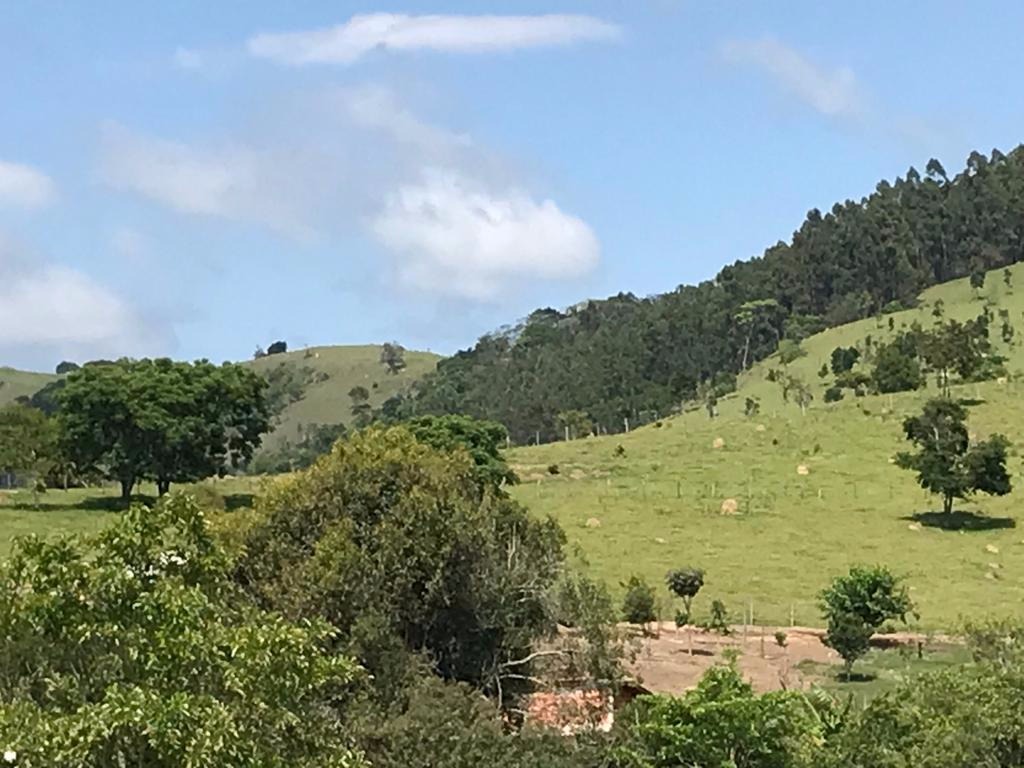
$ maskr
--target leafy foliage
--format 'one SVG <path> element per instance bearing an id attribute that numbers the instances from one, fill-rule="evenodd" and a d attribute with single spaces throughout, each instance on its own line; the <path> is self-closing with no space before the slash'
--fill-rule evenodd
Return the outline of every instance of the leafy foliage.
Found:
<path id="1" fill-rule="evenodd" d="M 684 602 L 683 625 L 689 623 L 692 601 L 704 585 L 704 574 L 702 570 L 695 568 L 681 568 L 669 572 L 666 576 L 666 582 L 669 590 Z"/>
<path id="2" fill-rule="evenodd" d="M 389 374 L 394 375 L 398 374 L 406 368 L 405 353 L 405 349 L 400 345 L 395 342 L 390 342 L 382 345 L 380 360 L 381 364 L 385 366 Z"/>
<path id="3" fill-rule="evenodd" d="M 409 428 L 369 428 L 342 442 L 306 472 L 280 480 L 268 490 L 260 509 L 263 521 L 250 532 L 237 578 L 260 603 L 295 618 L 324 618 L 340 630 L 340 643 L 363 661 L 374 675 L 384 696 L 408 684 L 408 653 L 421 655 L 443 678 L 467 682 L 489 692 L 506 696 L 519 689 L 530 671 L 531 644 L 555 631 L 552 593 L 562 571 L 564 534 L 554 522 L 534 519 L 512 501 L 489 492 L 481 493 L 477 466 L 465 452 L 441 452 L 417 440 Z"/>
<path id="4" fill-rule="evenodd" d="M 18 766 L 101 768 L 114 765 L 178 766 L 185 765 L 290 766 L 346 768 L 363 764 L 349 745 L 332 708 L 342 703 L 359 670 L 348 658 L 324 653 L 334 631 L 322 623 L 296 625 L 235 600 L 225 560 L 207 531 L 202 512 L 188 499 L 178 497 L 151 510 L 134 506 L 112 527 L 93 540 L 22 540 L 0 572 L 0 744 L 17 753 Z"/>
<path id="5" fill-rule="evenodd" d="M 110 365 L 88 365 L 68 376 L 64 388 L 59 392 L 61 437 L 66 454 L 80 466 L 94 465 L 102 467 L 110 478 L 121 482 L 123 497 L 127 498 L 138 479 L 149 478 L 156 482 L 161 493 L 165 493 L 173 482 L 187 482 L 222 473 L 230 466 L 240 466 L 249 460 L 269 426 L 269 409 L 265 397 L 265 380 L 239 365 L 227 364 L 217 367 L 204 360 L 191 364 L 160 359 L 132 361 L 126 359 Z"/>
<path id="6" fill-rule="evenodd" d="M 758 695 L 732 666 L 719 666 L 709 670 L 695 689 L 680 697 L 654 696 L 640 698 L 623 717 L 630 725 L 613 751 L 613 764 L 619 768 L 674 768 L 678 766 L 734 766 L 746 768 L 801 768 L 821 765 L 825 732 L 819 717 L 807 698 L 796 692 L 780 692 Z"/>
<path id="7" fill-rule="evenodd" d="M 904 621 L 913 608 L 908 592 L 901 579 L 883 566 L 854 566 L 845 574 L 834 579 L 830 586 L 821 593 L 821 607 L 827 620 L 840 616 L 855 616 L 874 631 L 888 621 L 898 619 Z"/>
<path id="8" fill-rule="evenodd" d="M 655 609 L 655 590 L 639 576 L 633 575 L 623 586 L 625 590 L 622 608 L 622 616 L 627 622 L 639 625 L 643 627 L 658 618 Z"/>
<path id="9" fill-rule="evenodd" d="M 425 416 L 412 419 L 404 424 L 419 442 L 445 452 L 466 450 L 474 463 L 481 486 L 494 489 L 517 482 L 517 477 L 508 464 L 502 452 L 508 438 L 508 432 L 502 425 L 465 416 L 452 415 L 443 417 Z"/>
<path id="10" fill-rule="evenodd" d="M 989 439 L 971 445 L 966 425 L 967 411 L 956 402 L 943 398 L 928 401 L 920 415 L 907 418 L 903 424 L 906 438 L 918 446 L 918 453 L 900 453 L 896 458 L 898 466 L 917 472 L 919 484 L 928 491 L 942 496 L 944 513 L 952 512 L 954 500 L 966 498 L 977 492 L 995 495 L 1005 495 L 1013 489 L 1006 465 L 1009 442 L 1002 435 L 993 435 Z"/>

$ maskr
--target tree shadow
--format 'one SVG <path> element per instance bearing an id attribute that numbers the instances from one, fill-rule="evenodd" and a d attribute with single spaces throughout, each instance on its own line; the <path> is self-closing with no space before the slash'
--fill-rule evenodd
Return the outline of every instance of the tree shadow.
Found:
<path id="1" fill-rule="evenodd" d="M 991 517 L 964 510 L 956 510 L 949 513 L 931 511 L 916 513 L 901 519 L 914 521 L 925 527 L 934 528 L 949 531 L 986 531 L 1011 529 L 1016 527 L 1016 519 L 1008 517 Z"/>
<path id="2" fill-rule="evenodd" d="M 226 511 L 235 511 L 241 509 L 249 509 L 254 506 L 255 498 L 255 494 L 251 493 L 235 493 L 223 496 Z"/>
<path id="3" fill-rule="evenodd" d="M 853 671 L 848 674 L 845 672 L 841 671 L 837 673 L 837 681 L 845 683 L 869 683 L 877 680 L 877 675 L 872 673 Z"/>
<path id="4" fill-rule="evenodd" d="M 978 406 L 985 404 L 987 401 L 983 399 L 977 398 L 961 398 L 957 400 L 958 404 L 966 408 Z"/>
<path id="5" fill-rule="evenodd" d="M 23 498 L 3 504 L 1 508 L 21 511 L 44 512 L 74 511 L 78 510 L 111 512 L 118 511 L 124 511 L 130 504 L 139 503 L 151 506 L 154 501 L 153 497 L 145 496 L 134 496 L 129 503 L 119 497 L 111 496 L 98 496 L 69 500 L 55 501 L 41 493 L 38 500 Z"/>

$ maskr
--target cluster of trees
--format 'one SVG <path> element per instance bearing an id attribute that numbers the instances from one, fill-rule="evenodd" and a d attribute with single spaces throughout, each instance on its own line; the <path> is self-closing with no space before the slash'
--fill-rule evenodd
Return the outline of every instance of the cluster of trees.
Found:
<path id="1" fill-rule="evenodd" d="M 762 257 L 727 266 L 712 280 L 648 299 L 623 294 L 601 301 L 589 301 L 565 311 L 539 309 L 520 324 L 483 337 L 474 347 L 441 362 L 436 372 L 420 384 L 409 413 L 464 413 L 505 423 L 516 442 L 560 439 L 559 413 L 585 411 L 601 430 L 612 432 L 653 419 L 697 395 L 699 385 L 722 372 L 738 372 L 775 351 L 781 339 L 799 340 L 823 328 L 913 304 L 923 287 L 1017 262 L 1024 250 L 1024 148 L 1009 153 L 971 154 L 963 171 L 952 177 L 933 159 L 922 174 L 912 168 L 893 183 L 882 181 L 867 198 L 837 204 L 829 211 L 812 210 L 790 241 L 769 247 Z"/>
<path id="2" fill-rule="evenodd" d="M 928 375 L 933 374 L 941 395 L 949 397 L 951 384 L 990 380 L 1006 374 L 1005 358 L 995 352 L 990 337 L 990 326 L 994 318 L 987 309 L 975 318 L 962 323 L 954 319 L 942 320 L 941 307 L 938 305 L 937 323 L 927 330 L 915 321 L 906 329 L 898 330 L 887 342 L 873 343 L 871 336 L 865 338 L 863 347 L 838 347 L 833 350 L 829 365 L 822 365 L 819 376 L 825 379 L 832 372 L 835 380 L 825 393 L 826 402 L 841 400 L 846 389 L 860 396 L 870 391 L 882 394 L 915 390 L 924 386 Z M 1005 342 L 1012 343 L 1014 328 L 1003 310 L 1002 336 Z"/>
<path id="3" fill-rule="evenodd" d="M 0 471 L 48 476 L 101 476 L 120 483 L 123 498 L 128 499 L 139 480 L 154 481 L 161 496 L 175 483 L 190 482 L 220 474 L 248 463 L 270 425 L 270 406 L 266 397 L 267 383 L 263 377 L 237 364 L 216 366 L 208 362 L 184 363 L 166 359 L 125 360 L 83 366 L 46 388 L 26 403 L 15 403 L 0 412 Z"/>

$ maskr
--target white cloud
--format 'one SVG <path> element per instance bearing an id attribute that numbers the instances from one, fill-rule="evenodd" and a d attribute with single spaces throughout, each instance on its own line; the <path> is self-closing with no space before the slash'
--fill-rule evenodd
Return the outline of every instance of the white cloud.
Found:
<path id="1" fill-rule="evenodd" d="M 853 71 L 846 67 L 830 70 L 813 61 L 794 49 L 773 38 L 767 37 L 759 40 L 736 40 L 727 42 L 722 49 L 723 57 L 734 63 L 751 65 L 763 71 L 794 96 L 822 114 L 831 117 L 857 118 L 863 115 L 867 108 L 865 94 Z"/>
<path id="2" fill-rule="evenodd" d="M 443 151 L 471 147 L 473 141 L 466 135 L 453 133 L 425 122 L 399 103 L 392 90 L 378 86 L 364 86 L 359 88 L 344 90 L 339 93 L 342 102 L 355 123 L 364 128 L 381 130 L 397 142 L 414 146 L 427 151 Z"/>
<path id="3" fill-rule="evenodd" d="M 203 69 L 205 62 L 205 58 L 202 52 L 192 49 L 182 47 L 178 47 L 173 56 L 174 65 L 180 69 L 191 71 L 197 71 Z"/>
<path id="4" fill-rule="evenodd" d="M 493 300 L 511 282 L 576 278 L 593 269 L 599 258 L 599 242 L 585 222 L 560 210 L 552 200 L 538 201 L 522 190 L 494 192 L 482 188 L 477 182 L 449 171 L 427 170 L 419 183 L 406 185 L 391 195 L 385 207 L 374 218 L 370 228 L 377 239 L 401 258 L 399 274 L 404 283 L 414 288 L 477 300 Z"/>
<path id="5" fill-rule="evenodd" d="M 248 40 L 248 50 L 252 55 L 291 65 L 322 63 L 351 64 L 372 50 L 405 51 L 425 50 L 464 53 L 478 53 L 563 45 L 576 42 L 611 40 L 620 36 L 620 29 L 611 23 L 586 15 L 566 15 L 504 16 L 432 15 L 414 16 L 399 14 L 376 13 L 354 16 L 345 23 L 334 27 L 287 33 L 258 34 Z"/>
<path id="6" fill-rule="evenodd" d="M 64 266 L 43 263 L 34 255 L 28 257 L 9 241 L 0 239 L 0 271 L 5 277 L 0 283 L 0 351 L 6 355 L 14 351 L 73 355 L 77 357 L 135 355 L 150 350 L 160 336 L 132 307 L 114 293 L 80 272 Z"/>
<path id="7" fill-rule="evenodd" d="M 104 178 L 115 187 L 132 191 L 184 213 L 233 220 L 262 222 L 278 231 L 299 237 L 307 237 L 312 234 L 303 217 L 301 195 L 295 196 L 297 186 L 291 174 L 297 157 L 278 158 L 273 151 L 261 152 L 245 146 L 230 145 L 214 149 L 199 149 L 182 143 L 135 134 L 117 125 L 110 125 L 105 128 L 101 156 Z"/>
<path id="8" fill-rule="evenodd" d="M 47 175 L 29 166 L 0 160 L 0 205 L 8 205 L 25 208 L 39 208 L 53 201 L 56 197 L 56 187 Z"/>

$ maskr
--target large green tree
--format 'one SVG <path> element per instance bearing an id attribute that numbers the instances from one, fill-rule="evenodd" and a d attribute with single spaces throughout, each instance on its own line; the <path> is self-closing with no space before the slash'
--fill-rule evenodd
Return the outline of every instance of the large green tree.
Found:
<path id="1" fill-rule="evenodd" d="M 978 492 L 994 495 L 1006 495 L 1013 489 L 1006 465 L 1009 442 L 1004 436 L 998 434 L 972 444 L 966 424 L 967 414 L 963 406 L 946 398 L 937 398 L 926 403 L 921 414 L 905 419 L 903 426 L 906 438 L 918 447 L 917 452 L 902 452 L 896 456 L 897 466 L 917 472 L 919 484 L 925 489 L 942 497 L 944 513 L 951 514 L 955 499 L 964 499 Z"/>
<path id="2" fill-rule="evenodd" d="M 281 480 L 268 491 L 262 506 L 263 522 L 250 532 L 237 577 L 262 604 L 297 618 L 319 616 L 340 629 L 342 644 L 367 665 L 380 687 L 394 690 L 408 684 L 399 660 L 403 651 L 424 657 L 440 676 L 473 684 L 504 701 L 525 688 L 542 657 L 534 656 L 534 643 L 542 637 L 553 639 L 557 621 L 553 596 L 564 567 L 564 534 L 554 521 L 534 518 L 512 501 L 481 487 L 477 465 L 465 450 L 441 451 L 419 441 L 410 429 L 371 427 L 342 442 L 307 471 Z"/>
<path id="3" fill-rule="evenodd" d="M 265 397 L 265 379 L 241 366 L 232 364 L 216 366 L 206 361 L 187 363 L 159 360 L 124 360 L 105 366 L 88 365 L 70 374 L 59 394 L 61 433 L 66 452 L 80 465 L 97 465 L 121 485 L 123 499 L 128 499 L 137 481 L 146 477 L 155 481 L 162 496 L 173 482 L 193 481 L 226 471 L 249 460 L 269 426 L 269 410 Z"/>

